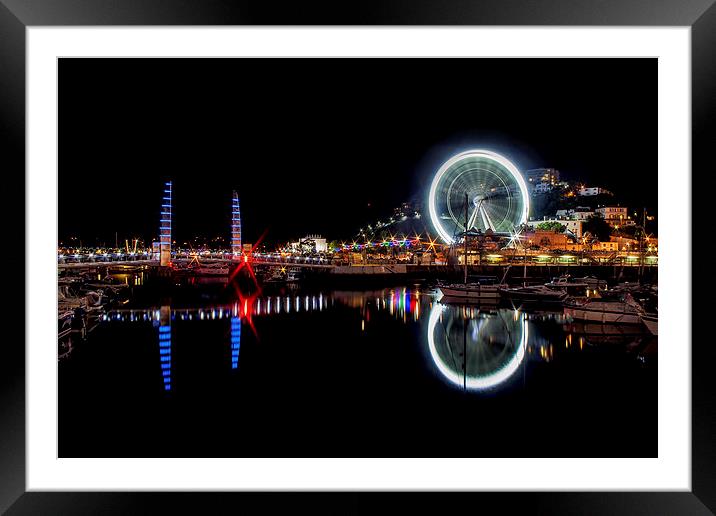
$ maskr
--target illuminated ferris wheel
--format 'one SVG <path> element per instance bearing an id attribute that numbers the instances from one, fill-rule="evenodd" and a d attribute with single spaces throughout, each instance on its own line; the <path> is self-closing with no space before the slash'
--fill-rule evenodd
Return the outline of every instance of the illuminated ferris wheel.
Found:
<path id="1" fill-rule="evenodd" d="M 471 150 L 453 156 L 440 167 L 432 182 L 428 198 L 430 216 L 433 226 L 442 239 L 449 244 L 458 241 L 458 235 L 467 231 L 484 231 L 491 230 L 496 233 L 514 234 L 517 228 L 527 220 L 529 209 L 529 197 L 526 184 L 520 172 L 514 164 L 502 155 L 484 150 Z"/>

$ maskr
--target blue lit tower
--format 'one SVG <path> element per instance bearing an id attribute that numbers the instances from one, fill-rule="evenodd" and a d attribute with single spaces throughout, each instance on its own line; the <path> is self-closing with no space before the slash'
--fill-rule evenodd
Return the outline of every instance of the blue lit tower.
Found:
<path id="1" fill-rule="evenodd" d="M 166 266 L 170 265 L 171 259 L 171 227 L 172 205 L 172 182 L 167 180 L 164 190 L 160 222 L 160 266 Z"/>
<path id="2" fill-rule="evenodd" d="M 158 339 L 159 346 L 160 363 L 165 391 L 171 391 L 171 307 L 165 305 L 160 307 L 159 316 Z"/>
<path id="3" fill-rule="evenodd" d="M 241 223 L 239 201 L 238 193 L 234 189 L 232 197 L 232 212 L 231 235 L 231 239 L 232 259 L 238 259 L 242 253 L 241 232 Z"/>

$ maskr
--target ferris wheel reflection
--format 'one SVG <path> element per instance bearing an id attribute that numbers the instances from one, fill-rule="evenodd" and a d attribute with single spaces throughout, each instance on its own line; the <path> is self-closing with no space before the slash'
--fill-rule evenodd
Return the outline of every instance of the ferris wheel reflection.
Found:
<path id="1" fill-rule="evenodd" d="M 427 328 L 427 338 L 430 355 L 441 376 L 453 385 L 469 391 L 486 391 L 498 389 L 511 379 L 519 369 L 525 358 L 529 336 L 528 332 L 527 315 L 519 310 L 501 309 L 495 308 L 491 309 L 435 303 L 431 308 Z"/>

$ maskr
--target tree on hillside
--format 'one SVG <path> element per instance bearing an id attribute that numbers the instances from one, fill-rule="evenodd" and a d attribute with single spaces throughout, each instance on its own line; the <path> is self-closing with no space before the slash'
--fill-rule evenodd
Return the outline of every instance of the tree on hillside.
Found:
<path id="1" fill-rule="evenodd" d="M 561 233 L 565 231 L 566 227 L 558 222 L 554 221 L 548 222 L 543 222 L 535 226 L 536 230 L 547 231 L 555 231 L 553 232 Z"/>
<path id="2" fill-rule="evenodd" d="M 588 232 L 600 241 L 604 242 L 609 241 L 612 231 L 611 227 L 602 217 L 594 216 L 589 216 L 584 222 L 582 228 L 583 233 Z"/>

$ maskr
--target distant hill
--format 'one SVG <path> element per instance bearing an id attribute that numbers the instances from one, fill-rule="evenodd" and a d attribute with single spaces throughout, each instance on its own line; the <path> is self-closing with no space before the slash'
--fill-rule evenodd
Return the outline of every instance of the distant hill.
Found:
<path id="1" fill-rule="evenodd" d="M 395 219 L 392 222 L 388 219 L 382 223 L 376 223 L 365 227 L 353 237 L 358 241 L 380 241 L 403 236 L 412 237 L 421 236 L 421 238 L 436 237 L 431 225 L 429 218 L 419 213 L 417 216 Z"/>

